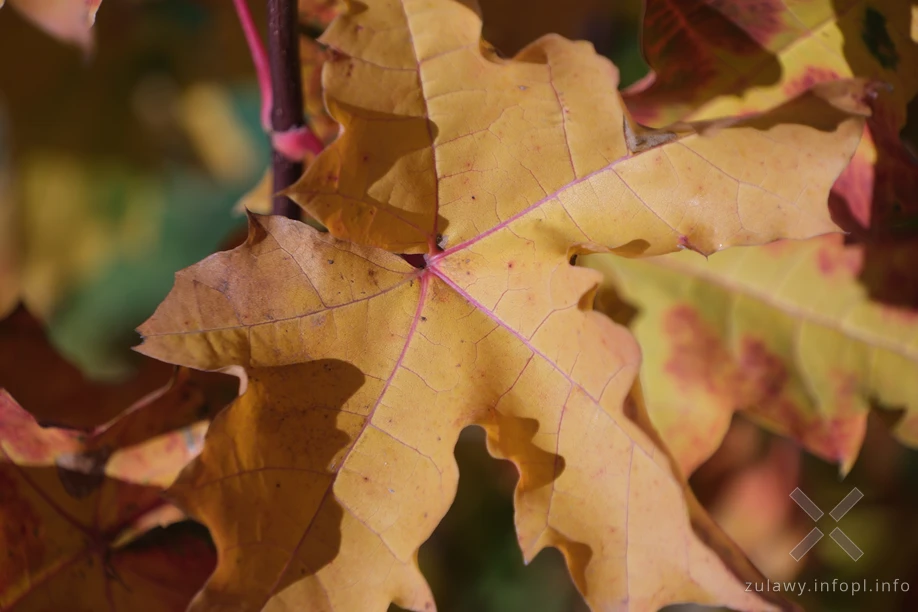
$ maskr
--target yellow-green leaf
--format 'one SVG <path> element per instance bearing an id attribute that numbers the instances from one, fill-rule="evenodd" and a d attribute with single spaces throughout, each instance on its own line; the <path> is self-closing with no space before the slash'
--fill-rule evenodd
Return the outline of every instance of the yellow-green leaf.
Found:
<path id="1" fill-rule="evenodd" d="M 783 241 L 765 246 L 735 249 L 705 258 L 687 252 L 639 261 L 600 255 L 584 258 L 585 264 L 605 273 L 604 291 L 614 291 L 639 309 L 632 328 L 644 352 L 643 380 L 650 417 L 686 473 L 690 473 L 718 448 L 735 410 L 741 410 L 772 430 L 796 439 L 810 451 L 837 464 L 845 474 L 858 456 L 872 402 L 907 411 L 894 428 L 895 436 L 910 446 L 918 443 L 918 313 L 872 302 L 859 281 L 865 254 L 863 245 L 845 246 L 839 234 L 802 241 Z"/>

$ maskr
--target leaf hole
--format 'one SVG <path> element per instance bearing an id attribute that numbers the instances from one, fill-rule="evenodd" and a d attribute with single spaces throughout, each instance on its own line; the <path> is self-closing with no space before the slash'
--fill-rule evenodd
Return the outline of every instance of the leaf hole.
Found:
<path id="1" fill-rule="evenodd" d="M 491 458 L 486 449 L 484 429 L 472 425 L 462 431 L 456 444 L 455 455 L 460 474 L 456 497 L 451 507 L 429 539 L 419 549 L 419 565 L 430 585 L 439 608 L 444 611 L 475 610 L 494 612 L 501 610 L 538 610 L 542 612 L 587 612 L 587 608 L 568 574 L 563 556 L 555 548 L 546 548 L 537 555 L 528 566 L 524 564 L 514 528 L 513 492 L 518 480 L 517 471 L 510 461 Z M 403 610 L 392 604 L 389 612 Z"/>

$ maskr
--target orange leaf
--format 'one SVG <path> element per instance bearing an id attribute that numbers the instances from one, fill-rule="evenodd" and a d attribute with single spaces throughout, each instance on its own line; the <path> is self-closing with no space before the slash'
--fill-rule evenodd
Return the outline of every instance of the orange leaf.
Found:
<path id="1" fill-rule="evenodd" d="M 136 538 L 151 527 L 182 518 L 161 496 L 161 487 L 141 484 L 150 474 L 112 474 L 111 453 L 128 455 L 148 452 L 143 445 L 127 448 L 137 427 L 113 425 L 87 437 L 77 431 L 41 428 L 4 390 L 0 392 L 0 513 L 3 527 L 0 536 L 5 554 L 0 557 L 0 606 L 10 611 L 89 609 L 160 611 L 181 610 L 212 569 L 214 557 L 206 543 L 181 532 L 168 531 L 155 538 Z M 169 481 L 190 457 L 183 447 L 164 454 L 159 446 L 160 476 L 170 473 Z"/>
<path id="2" fill-rule="evenodd" d="M 163 393 L 158 388 L 168 382 L 174 368 L 154 360 L 143 358 L 138 365 L 138 372 L 129 380 L 114 384 L 89 380 L 78 368 L 62 357 L 50 343 L 42 325 L 21 305 L 7 319 L 0 321 L 0 385 L 20 401 L 41 424 L 86 429 L 97 427 L 113 419 L 135 400 L 148 394 L 155 398 Z M 173 407 L 166 418 L 182 422 L 171 427 L 176 428 L 210 417 L 232 400 L 235 394 L 234 384 L 225 376 L 201 373 L 181 373 L 180 381 L 170 387 L 165 399 L 155 400 Z"/>

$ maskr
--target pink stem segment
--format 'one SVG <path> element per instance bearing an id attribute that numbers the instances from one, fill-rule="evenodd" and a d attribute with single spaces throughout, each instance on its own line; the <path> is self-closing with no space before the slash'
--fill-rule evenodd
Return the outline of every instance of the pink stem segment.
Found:
<path id="1" fill-rule="evenodd" d="M 233 0 L 235 8 L 247 42 L 256 72 L 261 98 L 261 121 L 266 132 L 270 132 L 271 126 L 272 91 L 269 64 L 266 50 L 254 22 L 246 0 Z"/>
<path id="2" fill-rule="evenodd" d="M 296 0 L 268 0 L 269 46 L 267 50 L 257 30 L 246 0 L 234 0 L 234 6 L 245 36 L 255 68 L 261 96 L 261 119 L 263 128 L 270 138 L 273 150 L 272 163 L 274 196 L 273 205 L 274 213 L 297 219 L 301 211 L 295 203 L 280 193 L 298 180 L 302 173 L 302 163 L 308 153 L 317 154 L 325 147 L 322 142 L 304 121 L 298 40 L 296 31 L 297 5 Z"/>
<path id="3" fill-rule="evenodd" d="M 280 132 L 274 132 L 271 137 L 273 149 L 280 153 L 289 159 L 295 161 L 300 161 L 304 159 L 307 153 L 317 154 L 323 150 L 324 146 L 317 136 L 313 133 L 309 127 L 304 125 Z"/>

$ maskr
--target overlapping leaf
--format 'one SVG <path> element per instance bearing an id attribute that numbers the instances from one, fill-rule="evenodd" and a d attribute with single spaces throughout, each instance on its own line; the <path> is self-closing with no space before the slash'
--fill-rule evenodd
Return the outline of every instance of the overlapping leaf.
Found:
<path id="1" fill-rule="evenodd" d="M 0 323 L 0 387 L 4 388 L 24 406 L 42 424 L 84 429 L 96 428 L 114 418 L 136 399 L 154 391 L 168 381 L 172 367 L 148 358 L 139 363 L 136 374 L 115 384 L 89 380 L 76 366 L 62 357 L 49 342 L 43 325 L 21 305 Z"/>
<path id="2" fill-rule="evenodd" d="M 599 255 L 584 259 L 586 264 L 604 272 L 609 287 L 640 310 L 632 328 L 646 355 L 642 372 L 650 416 L 686 473 L 691 472 L 718 448 L 735 410 L 743 410 L 771 429 L 800 441 L 808 450 L 849 470 L 861 448 L 871 403 L 907 411 L 894 427 L 895 436 L 907 444 L 918 445 L 918 313 L 871 301 L 858 281 L 864 259 L 864 246 L 844 246 L 839 234 L 803 241 L 781 241 L 768 246 L 729 250 L 705 260 L 692 253 L 679 253 L 637 262 Z"/>
<path id="3" fill-rule="evenodd" d="M 428 252 L 436 242 L 456 249 L 517 221 L 556 213 L 570 218 L 564 234 L 572 242 L 589 243 L 631 254 L 665 252 L 685 244 L 709 253 L 729 245 L 766 242 L 779 237 L 807 237 L 833 230 L 824 197 L 858 140 L 862 122 L 839 109 L 862 110 L 862 83 L 815 91 L 762 116 L 647 133 L 631 123 L 617 91 L 617 70 L 585 44 L 548 36 L 526 48 L 513 60 L 501 60 L 479 37 L 481 22 L 474 12 L 458 2 L 438 1 L 429 6 L 399 1 L 345 14 L 333 23 L 322 39 L 338 56 L 324 68 L 326 104 L 344 132 L 289 193 L 336 236 L 398 252 Z"/>
<path id="4" fill-rule="evenodd" d="M 96 14 L 101 4 L 101 0 L 10 0 L 10 5 L 18 11 L 27 19 L 53 36 L 67 42 L 74 43 L 88 50 L 92 45 L 92 38 L 91 29 L 94 23 Z M 4 6 L 5 0 L 0 0 L 0 9 Z"/>
<path id="5" fill-rule="evenodd" d="M 871 103 L 874 111 L 856 154 L 835 185 L 832 194 L 837 221 L 859 241 L 869 245 L 863 280 L 872 296 L 887 303 L 918 306 L 918 276 L 899 262 L 918 256 L 915 245 L 915 221 L 918 217 L 918 165 L 898 136 L 906 122 L 907 106 L 918 92 L 918 47 L 914 26 L 914 8 L 900 0 L 804 0 L 789 6 L 780 2 L 722 2 L 683 0 L 649 0 L 644 23 L 644 53 L 655 72 L 625 94 L 627 105 L 639 120 L 655 126 L 679 120 L 703 120 L 723 115 L 760 111 L 790 99 L 815 83 L 854 76 L 874 79 L 889 86 Z M 893 285 L 883 282 L 874 271 L 891 268 L 899 278 Z"/>
<path id="6" fill-rule="evenodd" d="M 854 76 L 872 78 L 891 84 L 896 107 L 904 118 L 905 106 L 918 90 L 918 76 L 913 69 L 918 49 L 910 31 L 912 19 L 909 3 L 895 0 L 800 0 L 791 7 L 777 1 L 746 3 L 738 1 L 717 2 L 710 0 L 647 0 L 643 28 L 643 50 L 653 72 L 634 86 L 624 95 L 629 108 L 640 122 L 658 126 L 689 119 L 705 119 L 745 112 L 755 112 L 781 104 L 817 82 Z"/>
<path id="7" fill-rule="evenodd" d="M 181 519 L 183 514 L 162 499 L 162 489 L 199 450 L 202 426 L 169 433 L 169 428 L 198 420 L 200 406 L 186 372 L 170 387 L 136 404 L 121 418 L 87 436 L 74 430 L 43 428 L 4 391 L 0 389 L 0 511 L 3 517 L 0 538 L 7 553 L 0 558 L 0 606 L 11 611 L 79 609 L 140 610 L 181 610 L 207 577 L 215 561 L 208 543 L 183 531 L 168 531 L 153 540 L 141 536 L 151 528 Z"/>
<path id="8" fill-rule="evenodd" d="M 803 454 L 794 442 L 772 436 L 762 449 L 748 448 L 749 453 L 762 455 L 746 463 L 734 456 L 722 458 L 732 469 L 724 478 L 714 499 L 707 504 L 712 516 L 760 569 L 773 581 L 792 580 L 807 568 L 788 553 L 813 529 L 788 493 L 801 483 L 801 458 Z M 749 445 L 760 432 L 755 425 L 739 419 L 727 436 L 734 434 L 735 440 L 724 439 L 724 446 L 742 444 Z"/>
<path id="9" fill-rule="evenodd" d="M 196 420 L 209 419 L 235 398 L 238 387 L 235 380 L 223 375 L 200 372 L 181 372 L 178 379 L 164 395 L 160 390 L 173 374 L 173 367 L 152 359 L 141 358 L 134 376 L 114 384 L 90 380 L 74 365 L 61 357 L 47 339 L 45 328 L 21 306 L 0 323 L 0 385 L 27 408 L 40 424 L 88 430 L 95 429 L 114 419 L 139 397 L 162 397 L 164 414 L 157 416 L 162 421 L 172 418 L 173 427 L 184 426 Z"/>

